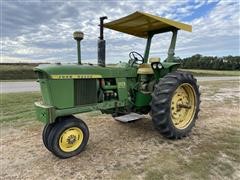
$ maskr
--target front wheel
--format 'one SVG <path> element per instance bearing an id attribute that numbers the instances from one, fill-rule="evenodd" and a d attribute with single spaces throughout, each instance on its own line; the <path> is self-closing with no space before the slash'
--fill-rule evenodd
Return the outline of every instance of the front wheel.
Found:
<path id="1" fill-rule="evenodd" d="M 69 158 L 73 156 L 75 156 L 82 152 L 87 144 L 89 137 L 89 131 L 87 126 L 82 120 L 78 119 L 73 116 L 69 116 L 71 117 L 61 118 L 61 121 L 56 122 L 52 128 L 47 139 L 47 143 L 50 151 L 55 155 L 61 158 Z"/>
<path id="2" fill-rule="evenodd" d="M 49 148 L 48 141 L 49 135 L 51 131 L 54 126 L 54 122 L 53 124 L 49 124 L 49 123 L 45 125 L 42 133 L 42 137 L 43 143 L 48 150 L 51 151 L 50 146 Z"/>
<path id="3" fill-rule="evenodd" d="M 189 133 L 193 127 L 198 116 L 200 100 L 200 96 L 199 87 L 195 78 L 191 74 L 184 72 L 180 72 L 176 72 L 170 73 L 163 77 L 156 86 L 154 91 L 152 95 L 151 110 L 151 114 L 154 125 L 159 132 L 166 137 L 174 139 L 178 139 L 181 138 Z"/>

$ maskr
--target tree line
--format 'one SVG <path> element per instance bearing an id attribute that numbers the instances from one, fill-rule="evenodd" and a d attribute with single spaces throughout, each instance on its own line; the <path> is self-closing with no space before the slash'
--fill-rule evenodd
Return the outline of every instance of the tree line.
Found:
<path id="1" fill-rule="evenodd" d="M 226 56 L 222 57 L 212 56 L 203 56 L 199 54 L 197 54 L 190 57 L 179 59 L 181 62 L 181 68 L 190 69 L 200 69 L 219 70 L 240 70 L 240 56 Z"/>

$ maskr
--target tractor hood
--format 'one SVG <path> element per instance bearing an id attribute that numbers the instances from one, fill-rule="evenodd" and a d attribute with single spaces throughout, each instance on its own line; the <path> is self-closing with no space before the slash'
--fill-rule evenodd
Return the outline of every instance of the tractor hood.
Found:
<path id="1" fill-rule="evenodd" d="M 51 79 L 77 79 L 82 78 L 80 79 L 99 78 L 117 78 L 136 77 L 138 68 L 136 67 L 122 66 L 124 67 L 118 66 L 105 67 L 90 65 L 80 65 L 72 64 L 67 65 L 47 64 L 43 64 L 34 68 L 34 71 L 39 73 Z M 165 70 L 173 67 L 178 67 L 180 63 L 170 63 L 164 62 L 162 64 Z"/>
<path id="2" fill-rule="evenodd" d="M 69 65 L 46 64 L 44 65 L 40 65 L 34 68 L 34 71 L 37 72 L 43 73 L 43 74 L 48 76 L 48 78 L 55 79 L 65 79 L 92 78 L 101 78 L 122 77 L 136 77 L 137 72 L 137 68 L 135 67 L 105 67 L 90 65 L 73 65 L 75 64 Z"/>

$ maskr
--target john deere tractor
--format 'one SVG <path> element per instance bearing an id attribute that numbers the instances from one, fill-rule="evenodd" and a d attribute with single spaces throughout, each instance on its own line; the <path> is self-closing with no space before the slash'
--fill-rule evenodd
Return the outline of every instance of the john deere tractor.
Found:
<path id="1" fill-rule="evenodd" d="M 171 139 L 179 139 L 187 135 L 193 127 L 198 116 L 200 99 L 199 87 L 195 78 L 189 73 L 178 71 L 179 64 L 174 56 L 177 34 L 179 30 L 192 31 L 192 27 L 189 25 L 142 12 L 136 12 L 127 16 L 111 22 L 103 23 L 107 17 L 100 17 L 100 35 L 98 41 L 98 64 L 81 64 L 81 58 L 80 43 L 83 38 L 84 34 L 78 31 L 73 34 L 73 38 L 77 41 L 78 57 L 78 64 L 56 64 L 40 65 L 34 69 L 38 76 L 38 81 L 40 84 L 42 96 L 42 102 L 35 102 L 37 119 L 43 122 L 45 125 L 42 135 L 43 142 L 47 149 L 60 158 L 68 158 L 77 155 L 83 151 L 89 139 L 89 130 L 86 124 L 80 119 L 73 115 L 76 114 L 98 110 L 112 115 L 117 121 L 127 122 L 139 119 L 145 114 L 151 114 L 153 124 L 156 130 L 164 136 Z M 113 66 L 107 66 L 105 63 L 105 42 L 103 34 L 104 27 L 138 37 L 146 39 L 146 46 L 144 54 L 133 51 L 129 53 L 129 60 L 124 63 L 120 63 Z M 159 57 L 149 58 L 150 47 L 153 36 L 157 34 L 171 32 L 172 36 L 167 58 L 162 62 Z"/>

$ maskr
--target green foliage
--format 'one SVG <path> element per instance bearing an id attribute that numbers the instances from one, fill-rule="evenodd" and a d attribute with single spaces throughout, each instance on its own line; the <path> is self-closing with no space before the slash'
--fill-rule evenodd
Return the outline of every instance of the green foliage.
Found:
<path id="1" fill-rule="evenodd" d="M 191 57 L 185 58 L 181 60 L 181 68 L 188 69 L 198 69 L 225 70 L 240 70 L 240 56 L 227 56 L 223 57 L 203 56 L 199 54 L 196 54 Z"/>

